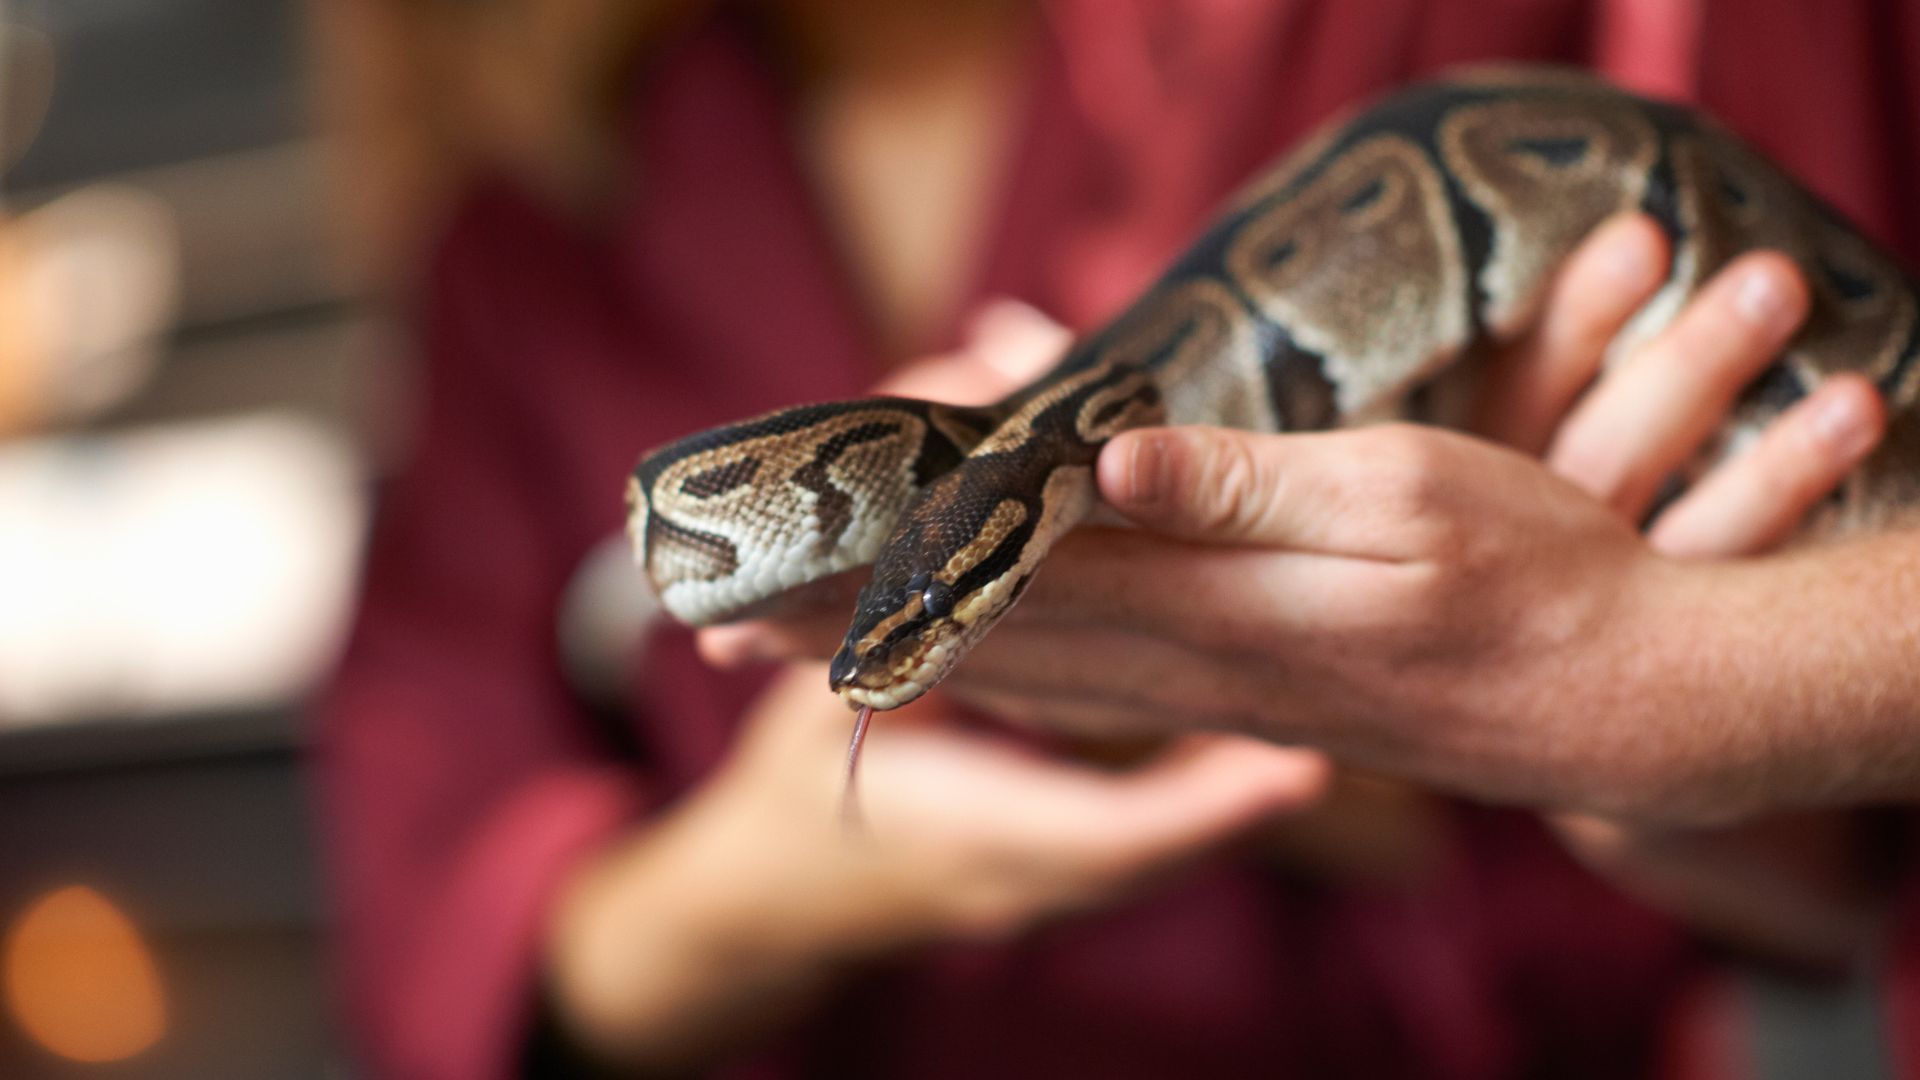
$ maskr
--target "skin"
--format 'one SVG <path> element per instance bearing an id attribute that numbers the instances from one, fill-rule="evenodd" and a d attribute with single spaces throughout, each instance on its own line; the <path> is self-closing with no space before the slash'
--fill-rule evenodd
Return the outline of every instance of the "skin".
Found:
<path id="1" fill-rule="evenodd" d="M 931 700 L 894 715 L 870 740 L 859 793 L 865 829 L 842 827 L 839 784 L 849 716 L 816 665 L 783 677 L 751 710 L 725 767 L 684 801 L 588 859 L 561 885 L 550 916 L 546 946 L 546 999 L 560 1031 L 584 1056 L 618 1066 L 672 1070 L 708 1064 L 805 1009 L 822 989 L 879 955 L 931 942 L 997 937 L 1122 897 L 1262 824 L 1316 800 L 1329 782 L 1324 758 L 1246 738 L 1198 737 L 1124 772 L 1040 758 L 1004 741 L 954 729 L 952 703 Z M 901 102 L 994 100 L 989 88 L 965 89 L 968 80 L 1005 75 L 987 54 L 960 64 L 950 31 L 929 38 L 892 27 L 892 12 L 936 12 L 913 6 L 794 3 L 790 31 L 811 75 L 801 127 L 826 198 L 842 221 L 898 221 L 893 202 L 912 194 L 914 234 L 844 236 L 891 345 L 911 349 L 942 275 L 920 241 L 923 234 L 967 233 L 965 200 L 927 199 L 924 186 L 894 182 L 930 152 L 951 177 L 957 148 L 930 151 L 922 135 L 945 131 L 981 154 L 990 148 L 972 124 L 912 124 Z M 991 350 L 925 367 L 894 389 L 960 400 L 982 386 L 1018 382 L 1024 373 L 995 371 L 1005 354 Z M 981 338 L 1051 335 L 1031 314 L 1004 307 L 982 319 Z M 956 228 L 928 228 L 928 213 L 958 215 Z M 976 7 L 1017 17 L 1018 7 L 983 0 Z M 869 31 L 886 47 L 858 48 Z"/>
<path id="2" fill-rule="evenodd" d="M 957 731 L 950 706 L 935 701 L 908 707 L 869 739 L 860 786 L 861 824 L 844 824 L 839 802 L 846 713 L 811 664 L 784 677 L 757 705 L 727 768 L 684 805 L 594 860 L 569 883 L 555 914 L 549 950 L 549 995 L 566 1030 L 591 1056 L 611 1062 L 675 1068 L 706 1063 L 804 1009 L 818 992 L 875 958 L 935 942 L 1000 939 L 1062 915 L 1113 902 L 1266 819 L 1313 801 L 1329 774 L 1319 756 L 1229 736 L 1191 738 L 1138 769 L 1118 773 L 1034 758 L 999 739 Z"/>
<path id="3" fill-rule="evenodd" d="M 933 700 L 899 712 L 868 741 L 858 794 L 864 828 L 843 825 L 840 785 L 849 715 L 817 665 L 802 665 L 775 683 L 748 713 L 726 764 L 686 799 L 587 859 L 560 886 L 549 919 L 545 950 L 546 999 L 560 1034 L 585 1057 L 616 1067 L 671 1070 L 707 1065 L 803 1011 L 821 991 L 877 957 L 931 942 L 995 938 L 1123 897 L 1272 819 L 1315 801 L 1327 787 L 1330 767 L 1317 755 L 1242 737 L 1199 736 L 1124 771 L 1042 759 L 1003 739 L 957 730 L 953 703 Z M 977 109 L 1005 90 L 1005 64 L 993 52 L 1018 37 L 981 28 L 977 50 L 957 50 L 951 32 L 926 37 L 891 15 L 933 8 L 801 3 L 779 6 L 806 76 L 799 129 L 833 221 L 879 223 L 910 218 L 915 228 L 843 237 L 889 349 L 914 349 L 942 292 L 963 284 L 923 237 L 980 233 L 966 224 L 986 208 L 959 197 L 928 200 L 924 185 L 897 182 L 929 160 L 948 176 L 973 174 L 955 159 L 992 159 L 996 141 L 965 120 L 928 125 L 924 112 Z M 924 366 L 893 390 L 955 399 L 1025 377 L 995 370 L 1004 357 L 993 349 Z M 981 339 L 1052 334 L 1030 313 L 1003 307 L 982 318 Z M 983 0 L 968 8 L 1016 19 L 1021 7 Z"/>

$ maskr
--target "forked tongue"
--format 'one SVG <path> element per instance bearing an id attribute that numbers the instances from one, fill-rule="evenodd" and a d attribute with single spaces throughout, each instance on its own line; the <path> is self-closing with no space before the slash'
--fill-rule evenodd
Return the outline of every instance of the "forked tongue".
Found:
<path id="1" fill-rule="evenodd" d="M 859 804 L 856 783 L 859 760 L 869 723 L 874 710 L 872 706 L 862 706 L 858 711 L 848 749 L 841 802 L 842 822 L 851 827 L 859 827 L 863 820 Z"/>

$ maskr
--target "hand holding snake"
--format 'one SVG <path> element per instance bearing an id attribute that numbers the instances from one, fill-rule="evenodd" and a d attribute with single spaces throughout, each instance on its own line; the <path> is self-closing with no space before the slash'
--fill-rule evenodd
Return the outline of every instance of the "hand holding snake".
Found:
<path id="1" fill-rule="evenodd" d="M 1498 359 L 1529 392 L 1499 413 L 1546 422 L 1508 424 L 1488 433 L 1539 449 L 1572 485 L 1501 449 L 1436 431 L 1391 426 L 1296 440 L 1199 429 L 1165 433 L 1176 467 L 1212 474 L 1216 482 L 1174 482 L 1166 490 L 1242 498 L 1236 505 L 1192 499 L 1140 505 L 1129 499 L 1137 465 L 1130 435 L 1102 458 L 1103 492 L 1146 530 L 1083 530 L 1061 543 L 1046 579 L 944 688 L 966 701 L 1041 726 L 1100 735 L 1166 734 L 1210 725 L 1329 745 L 1355 761 L 1549 806 L 1652 812 L 1659 791 L 1630 780 L 1628 770 L 1681 767 L 1652 756 L 1674 742 L 1605 741 L 1621 722 L 1606 692 L 1613 676 L 1578 664 L 1566 670 L 1532 641 L 1532 616 L 1621 594 L 1623 579 L 1707 571 L 1660 557 L 1742 555 L 1771 547 L 1873 448 L 1884 421 L 1875 395 L 1857 379 L 1835 379 L 1773 423 L 1752 452 L 1721 466 L 1656 517 L 1645 542 L 1626 526 L 1641 511 L 1625 493 L 1632 477 L 1662 474 L 1691 451 L 1670 432 L 1710 429 L 1727 396 L 1770 359 L 1798 316 L 1799 277 L 1771 257 L 1743 262 L 1702 294 L 1671 329 L 1588 388 L 1600 361 L 1599 346 L 1655 282 L 1610 278 L 1610 265 L 1636 248 L 1656 267 L 1659 239 L 1634 218 L 1598 232 L 1562 275 L 1537 334 Z M 838 610 L 825 606 L 802 616 L 705 632 L 702 647 L 718 662 L 829 653 L 839 640 Z M 1495 586 L 1441 547 L 1404 546 L 1414 534 L 1378 502 L 1393 483 L 1440 485 L 1453 475 L 1471 480 L 1418 515 L 1441 515 L 1427 531 L 1522 539 L 1527 545 L 1475 549 L 1499 574 Z M 1310 551 L 1261 479 L 1318 465 L 1328 486 L 1289 502 L 1346 531 Z M 1494 718 L 1510 721 L 1516 756 L 1552 747 L 1563 768 L 1516 767 L 1483 754 L 1449 762 L 1430 744 L 1440 731 L 1491 744 Z M 1756 272 L 1783 297 L 1785 313 L 1771 331 L 1749 333 L 1738 305 L 1742 272 Z M 1399 648 L 1423 653 L 1444 694 L 1411 681 L 1419 666 L 1396 663 Z M 1665 425 L 1644 423 L 1646 397 L 1686 403 Z M 1567 453 L 1608 429 L 1627 430 L 1603 456 Z"/>
<path id="2" fill-rule="evenodd" d="M 1398 415 L 1454 417 L 1480 366 L 1450 362 L 1522 336 L 1566 250 L 1597 221 L 1618 209 L 1645 209 L 1674 244 L 1665 286 L 1615 337 L 1638 344 L 1670 325 L 1681 303 L 1742 249 L 1784 249 L 1811 278 L 1811 317 L 1787 357 L 1739 395 L 1729 424 L 1675 425 L 1672 402 L 1652 415 L 1665 443 L 1701 446 L 1700 468 L 1747 442 L 1786 406 L 1811 409 L 1846 370 L 1862 371 L 1897 411 L 1888 446 L 1855 475 L 1821 529 L 1886 520 L 1910 504 L 1915 299 L 1907 278 L 1818 204 L 1705 120 L 1564 76 L 1499 74 L 1404 94 L 1328 134 L 1259 184 L 1134 308 L 1078 345 L 1052 373 L 993 409 L 962 409 L 886 399 L 793 410 L 686 440 L 650 458 L 636 474 L 634 535 L 671 608 L 694 621 L 729 617 L 786 588 L 880 554 L 832 674 L 848 701 L 890 707 L 916 696 L 951 671 L 1032 582 L 1039 560 L 1092 506 L 1097 456 L 1107 499 L 1180 532 L 1262 538 L 1295 548 L 1288 572 L 1238 584 L 1192 577 L 1182 604 L 1156 609 L 1138 563 L 1103 605 L 1121 608 L 1117 633 L 1172 634 L 1276 662 L 1237 679 L 1174 654 L 1093 681 L 1074 696 L 1082 706 L 1129 698 L 1112 680 L 1144 677 L 1205 722 L 1239 723 L 1282 702 L 1301 715 L 1264 727 L 1269 736 L 1309 735 L 1364 755 L 1393 693 L 1438 693 L 1419 665 L 1505 644 L 1503 634 L 1560 642 L 1561 651 L 1510 657 L 1597 678 L 1598 703 L 1645 672 L 1647 645 L 1616 640 L 1649 617 L 1682 626 L 1696 611 L 1660 607 L 1682 583 L 1618 521 L 1565 486 L 1530 477 L 1525 462 L 1444 433 L 1401 428 L 1251 442 L 1221 435 L 1128 437 L 1127 430 L 1173 419 L 1295 431 Z M 1496 760 L 1492 795 L 1519 798 L 1578 791 L 1581 777 Z M 1171 448 L 1177 499 L 1159 511 L 1119 452 L 1130 444 Z M 1453 723 L 1437 727 L 1466 741 L 1455 752 L 1518 735 L 1494 723 Z M 1248 598 L 1295 622 L 1299 640 L 1260 639 Z M 1633 473 L 1617 499 L 1625 508 L 1652 501 L 1660 476 Z M 1586 559 L 1597 571 L 1570 588 L 1551 569 L 1560 558 Z M 1390 744 L 1374 760 L 1447 773 L 1447 752 L 1396 763 Z M 1617 744 L 1629 737 L 1618 724 L 1583 733 L 1588 743 Z M 1530 505 L 1507 505 L 1489 493 L 1532 485 Z M 1042 579 L 1061 604 L 1075 601 L 1071 582 Z M 1418 631 L 1438 625 L 1471 632 L 1429 642 Z M 1213 464 L 1177 473 L 1182 452 Z M 1503 683 L 1528 688 L 1524 667 Z M 1331 700 L 1311 700 L 1315 675 Z M 898 515 L 890 540 L 873 539 Z"/>

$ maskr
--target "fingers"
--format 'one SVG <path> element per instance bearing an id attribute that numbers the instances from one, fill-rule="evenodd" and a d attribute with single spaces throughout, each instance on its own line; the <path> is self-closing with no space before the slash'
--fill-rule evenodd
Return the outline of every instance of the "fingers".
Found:
<path id="1" fill-rule="evenodd" d="M 1240 737 L 1199 736 L 1182 741 L 1142 767 L 1124 773 L 1037 758 L 979 736 L 937 729 L 901 734 L 877 744 L 866 774 L 868 815 L 877 841 L 859 849 L 885 863 L 878 886 L 922 895 L 939 932 L 994 938 L 1050 915 L 1109 901 L 1147 875 L 1165 871 L 1274 816 L 1318 800 L 1328 787 L 1330 767 L 1317 755 Z"/>
<path id="2" fill-rule="evenodd" d="M 1641 519 L 1664 479 L 1719 426 L 1738 394 L 1777 356 L 1807 313 L 1810 298 L 1803 278 L 1789 258 L 1765 251 L 1741 257 L 1713 279 L 1670 328 L 1613 370 L 1583 399 L 1554 438 L 1546 459 L 1552 468 L 1634 521 Z"/>
<path id="3" fill-rule="evenodd" d="M 1632 839 L 1622 826 L 1610 820 L 1595 816 L 1579 814 L 1561 814 L 1547 817 L 1546 821 L 1572 853 L 1591 865 L 1602 867 L 1614 864 L 1631 854 Z"/>
<path id="4" fill-rule="evenodd" d="M 1082 530 L 1069 535 L 1036 579 L 1013 619 L 1085 620 L 1192 643 L 1248 647 L 1299 626 L 1325 635 L 1387 623 L 1420 568 L 1417 564 L 1483 523 L 1483 492 L 1536 481 L 1537 466 L 1509 452 L 1454 433 L 1394 425 L 1358 431 L 1273 437 L 1204 427 L 1128 432 L 1108 446 L 1097 464 L 1102 493 L 1125 514 L 1154 531 Z M 845 629 L 843 619 L 824 616 L 704 632 L 701 646 L 710 660 L 723 663 L 830 652 Z M 1200 551 L 1167 536 L 1206 543 Z"/>
<path id="5" fill-rule="evenodd" d="M 1596 376 L 1607 347 L 1640 307 L 1660 288 L 1669 264 L 1669 247 L 1664 231 L 1646 214 L 1629 214 L 1606 221 L 1572 254 L 1550 289 L 1538 325 L 1495 361 L 1473 430 L 1534 456 L 1543 451 L 1577 396 Z"/>
<path id="6" fill-rule="evenodd" d="M 1275 700 L 1284 698 L 1284 674 L 1249 653 L 1214 654 L 1144 633 L 1120 632 L 1104 621 L 1090 620 L 1064 624 L 1012 619 L 981 645 L 942 687 L 952 697 L 995 715 L 1044 730 L 1100 738 L 1161 737 L 1173 732 L 1199 730 L 1246 731 L 1257 718 L 1276 711 Z"/>
<path id="7" fill-rule="evenodd" d="M 1323 755 L 1238 736 L 1195 736 L 1183 741 L 1143 769 L 1119 775 L 1086 774 L 1082 782 L 1066 790 L 1032 822 L 1035 843 L 1057 847 L 1095 872 L 1124 880 L 1197 853 L 1274 814 L 1308 805 L 1326 793 L 1333 770 Z"/>
<path id="8" fill-rule="evenodd" d="M 1716 469 L 1658 518 L 1648 536 L 1652 546 L 1666 554 L 1686 558 L 1727 557 L 1762 552 L 1788 538 L 1803 518 L 1872 452 L 1885 432 L 1885 405 L 1871 383 L 1857 374 L 1830 376 L 1817 390 L 1774 421 L 1751 450 Z"/>
<path id="9" fill-rule="evenodd" d="M 964 351 L 1000 374 L 1012 389 L 1036 378 L 1063 355 L 1073 339 L 1071 332 L 1035 307 L 1016 300 L 1000 299 L 984 305 L 972 319 Z"/>
<path id="10" fill-rule="evenodd" d="M 1011 648 L 1026 635 L 1126 633 L 1228 649 L 1238 644 L 1248 648 L 1274 634 L 1306 629 L 1326 637 L 1374 623 L 1387 614 L 1395 598 L 1389 586 L 1418 570 L 1388 563 L 1306 553 L 1226 547 L 1199 548 L 1139 530 L 1077 529 L 1058 545 L 1017 607 L 968 658 L 962 672 L 987 670 L 983 665 L 1032 663 L 1040 658 Z M 697 640 L 702 658 L 719 668 L 833 655 L 848 627 L 845 608 L 778 620 L 762 620 L 700 630 Z M 1108 655 L 1087 658 L 1099 678 L 1113 660 Z M 1055 679 L 1071 673 L 1057 667 L 1048 671 Z M 1135 673 L 1173 664 L 1172 659 Z"/>
<path id="11" fill-rule="evenodd" d="M 701 629 L 696 636 L 697 648 L 703 660 L 716 667 L 728 669 L 745 665 L 805 657 L 828 659 L 839 646 L 847 628 L 852 602 L 775 620 L 758 620 Z"/>
<path id="12" fill-rule="evenodd" d="M 1036 309 L 1018 301 L 998 300 L 983 306 L 970 322 L 965 343 L 958 350 L 912 363 L 879 384 L 881 392 L 962 404 L 990 404 L 1040 375 L 1059 358 L 1071 340 L 1070 332 Z"/>

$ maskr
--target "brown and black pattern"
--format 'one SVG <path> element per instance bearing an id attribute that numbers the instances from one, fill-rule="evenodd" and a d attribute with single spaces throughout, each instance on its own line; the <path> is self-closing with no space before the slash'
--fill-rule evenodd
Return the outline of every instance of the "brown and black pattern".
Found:
<path id="1" fill-rule="evenodd" d="M 646 458 L 634 472 L 629 525 L 640 561 L 675 614 L 690 621 L 711 622 L 751 606 L 764 579 L 774 591 L 868 561 L 909 499 L 934 477 L 949 472 L 1000 419 L 998 414 L 907 399 L 878 398 L 786 410 L 684 439 Z M 782 553 L 783 566 L 754 565 L 770 551 Z"/>
<path id="2" fill-rule="evenodd" d="M 1342 412 L 1354 414 L 1419 380 L 1465 344 L 1471 331 L 1468 279 L 1439 166 L 1418 144 L 1398 134 L 1382 133 L 1343 150 L 1335 161 L 1294 194 L 1251 213 L 1224 256 L 1229 279 L 1265 319 L 1284 328 L 1298 347 L 1322 357 Z M 1381 265 L 1397 266 L 1398 274 L 1381 274 Z"/>
<path id="3" fill-rule="evenodd" d="M 1445 162 L 1469 198 L 1484 210 L 1493 228 L 1487 260 L 1479 275 L 1485 324 L 1496 337 L 1510 336 L 1531 320 L 1537 285 L 1589 231 L 1609 216 L 1638 206 L 1643 201 L 1648 173 L 1660 151 L 1655 125 L 1642 113 L 1625 103 L 1596 104 L 1576 112 L 1557 107 L 1549 100 L 1502 100 L 1455 109 L 1442 123 L 1439 138 Z"/>
<path id="4" fill-rule="evenodd" d="M 1556 267 L 1595 224 L 1620 210 L 1646 210 L 1671 236 L 1670 281 L 1613 344 L 1616 355 L 1661 329 L 1710 275 L 1743 251 L 1775 247 L 1797 260 L 1813 283 L 1814 311 L 1781 363 L 1757 380 L 1722 433 L 1730 447 L 1834 371 L 1860 371 L 1875 380 L 1893 408 L 1888 444 L 1856 476 L 1825 526 L 1874 524 L 1920 504 L 1920 301 L 1912 278 L 1827 206 L 1712 121 L 1680 107 L 1634 97 L 1577 71 L 1502 66 L 1407 90 L 1331 123 L 1238 195 L 1156 284 L 1106 327 L 1082 338 L 1055 369 L 993 408 L 962 410 L 896 398 L 801 407 L 692 437 L 656 452 L 635 471 L 632 528 L 648 569 L 664 592 L 690 583 L 711 620 L 801 571 L 767 569 L 768 554 L 818 548 L 804 575 L 860 553 L 876 562 L 832 677 L 850 701 L 892 708 L 935 683 L 1016 599 L 1054 541 L 1093 507 L 1092 466 L 1101 445 L 1122 430 L 1156 422 L 1213 423 L 1258 430 L 1305 431 L 1415 412 L 1443 422 L 1485 345 L 1525 329 Z"/>

